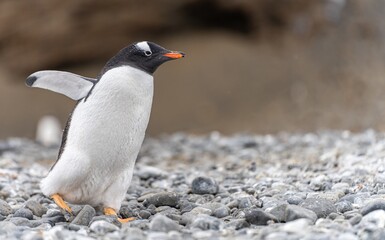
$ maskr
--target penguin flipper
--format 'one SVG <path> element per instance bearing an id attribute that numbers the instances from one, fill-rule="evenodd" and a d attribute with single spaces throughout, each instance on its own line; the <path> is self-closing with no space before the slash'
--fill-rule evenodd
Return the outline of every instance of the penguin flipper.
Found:
<path id="1" fill-rule="evenodd" d="M 39 71 L 32 74 L 26 79 L 26 85 L 30 87 L 35 87 L 50 90 L 64 95 L 74 100 L 79 100 L 87 96 L 87 95 L 97 80 L 96 79 L 84 77 L 79 75 L 68 72 L 60 71 L 48 70 L 43 71 Z"/>

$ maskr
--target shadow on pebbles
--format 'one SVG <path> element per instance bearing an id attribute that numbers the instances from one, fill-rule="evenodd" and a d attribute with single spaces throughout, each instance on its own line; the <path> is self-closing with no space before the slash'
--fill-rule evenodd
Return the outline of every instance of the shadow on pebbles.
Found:
<path id="1" fill-rule="evenodd" d="M 135 217 L 133 221 L 122 224 L 113 216 L 103 216 L 100 209 L 87 205 L 72 205 L 73 215 L 63 214 L 54 203 L 40 192 L 39 182 L 47 173 L 58 151 L 57 147 L 44 147 L 30 140 L 16 138 L 0 141 L 0 239 L 92 239 L 96 238 L 111 239 L 276 239 L 385 239 L 385 135 L 373 131 L 366 131 L 361 133 L 339 132 L 323 132 L 310 134 L 248 135 L 223 136 L 216 132 L 203 136 L 198 136 L 179 133 L 155 139 L 147 138 L 139 155 L 131 185 L 122 204 L 119 215 L 124 218 Z"/>

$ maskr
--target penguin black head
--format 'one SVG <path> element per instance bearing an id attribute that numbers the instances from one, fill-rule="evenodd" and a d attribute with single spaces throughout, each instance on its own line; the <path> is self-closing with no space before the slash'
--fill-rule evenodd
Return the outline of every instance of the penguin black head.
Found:
<path id="1" fill-rule="evenodd" d="M 182 58 L 185 54 L 181 52 L 173 51 L 168 50 L 152 42 L 142 41 L 143 42 L 138 42 L 128 46 L 119 51 L 116 55 L 109 60 L 103 69 L 101 73 L 102 74 L 113 68 L 125 65 L 131 66 L 146 72 L 152 75 L 159 66 L 165 62 L 176 59 Z"/>

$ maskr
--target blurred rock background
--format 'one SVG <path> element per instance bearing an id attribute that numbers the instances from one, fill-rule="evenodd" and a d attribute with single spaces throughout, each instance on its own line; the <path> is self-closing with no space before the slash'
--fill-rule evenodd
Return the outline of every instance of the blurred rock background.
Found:
<path id="1" fill-rule="evenodd" d="M 146 1 L 134 0 L 88 0 L 74 1 L 46 0 L 26 1 L 0 0 L 0 138 L 12 136 L 34 137 L 38 120 L 45 115 L 57 116 L 64 123 L 75 103 L 63 96 L 43 90 L 29 89 L 24 85 L 25 78 L 34 71 L 46 69 L 65 70 L 92 77 L 96 77 L 106 61 L 120 49 L 134 41 L 151 40 L 171 49 L 184 51 L 187 55 L 185 59 L 166 64 L 155 75 L 155 97 L 149 131 L 150 135 L 178 131 L 201 133 L 213 130 L 229 133 L 244 131 L 260 133 L 272 133 L 282 131 L 312 131 L 322 129 L 349 129 L 354 131 L 369 128 L 385 130 L 385 39 L 385 0 L 321 0 L 317 1 L 299 0 L 232 0 L 150 0 Z"/>

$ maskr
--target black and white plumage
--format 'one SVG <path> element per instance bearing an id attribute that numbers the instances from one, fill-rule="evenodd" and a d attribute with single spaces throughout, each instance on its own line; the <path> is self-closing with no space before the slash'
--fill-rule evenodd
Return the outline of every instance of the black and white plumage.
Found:
<path id="1" fill-rule="evenodd" d="M 67 72 L 55 71 L 40 71 L 34 73 L 27 78 L 26 82 L 27 86 L 48 89 L 65 95 L 78 101 L 65 130 L 58 160 L 41 183 L 41 190 L 47 196 L 58 194 L 66 201 L 76 204 L 89 204 L 93 206 L 101 205 L 118 211 L 130 184 L 135 162 L 144 138 L 150 115 L 153 96 L 153 74 L 157 67 L 166 61 L 183 57 L 184 53 L 169 51 L 154 43 L 143 41 L 131 45 L 123 49 L 107 62 L 98 79 L 88 78 Z"/>

